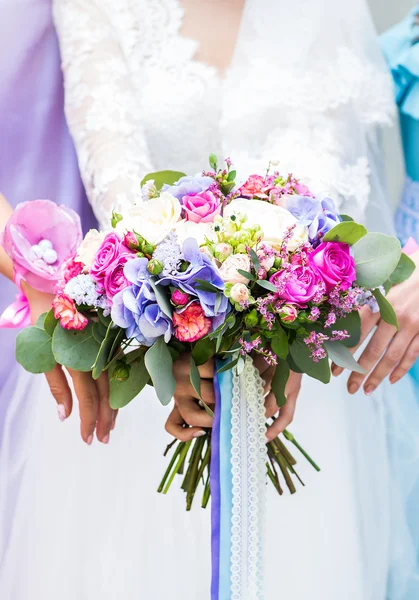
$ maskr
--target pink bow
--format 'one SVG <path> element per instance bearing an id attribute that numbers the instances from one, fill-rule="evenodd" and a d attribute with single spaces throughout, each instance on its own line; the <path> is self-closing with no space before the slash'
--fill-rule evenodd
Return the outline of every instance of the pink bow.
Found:
<path id="1" fill-rule="evenodd" d="M 17 295 L 15 301 L 9 306 L 8 306 L 0 317 L 0 328 L 21 328 L 29 326 L 31 324 L 29 303 L 25 294 L 20 291 Z"/>
<path id="2" fill-rule="evenodd" d="M 403 249 L 403 251 L 406 255 L 410 255 L 414 253 L 419 250 L 419 246 L 416 242 L 412 237 L 410 237 L 407 242 Z"/>

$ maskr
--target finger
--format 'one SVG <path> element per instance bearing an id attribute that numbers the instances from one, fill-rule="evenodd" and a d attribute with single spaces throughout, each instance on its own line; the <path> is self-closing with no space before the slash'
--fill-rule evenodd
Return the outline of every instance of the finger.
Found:
<path id="1" fill-rule="evenodd" d="M 269 442 L 274 439 L 287 428 L 292 421 L 294 416 L 297 398 L 298 396 L 298 389 L 292 389 L 288 394 L 286 404 L 281 408 L 279 412 L 279 416 L 274 422 L 267 430 L 267 438 Z"/>
<path id="2" fill-rule="evenodd" d="M 419 356 L 419 337 L 417 334 L 411 342 L 401 360 L 390 376 L 390 383 L 394 384 L 407 374 L 417 360 Z"/>
<path id="3" fill-rule="evenodd" d="M 178 358 L 174 363 L 173 368 L 174 375 L 176 380 L 186 380 L 190 378 L 190 353 L 185 353 Z M 211 359 L 202 365 L 198 365 L 198 370 L 201 378 L 208 379 L 212 379 L 214 375 L 214 359 Z"/>
<path id="4" fill-rule="evenodd" d="M 185 423 L 177 407 L 175 406 L 167 419 L 165 427 L 167 432 L 171 435 L 179 440 L 184 442 L 192 440 L 194 438 L 199 437 L 205 435 L 205 431 L 198 427 L 185 427 Z"/>
<path id="5" fill-rule="evenodd" d="M 262 378 L 265 379 L 264 375 L 269 368 L 270 370 L 270 367 L 263 356 L 257 354 L 257 355 L 253 357 L 253 362 L 254 366 L 258 369 L 260 375 L 264 377 Z"/>
<path id="6" fill-rule="evenodd" d="M 113 420 L 111 428 L 112 431 L 115 428 L 117 416 L 118 416 L 119 410 L 114 410 L 113 413 Z"/>
<path id="7" fill-rule="evenodd" d="M 95 381 L 92 378 L 91 373 L 80 372 L 69 370 L 70 374 L 73 380 L 76 395 L 79 402 L 79 409 L 81 424 L 81 437 L 89 446 L 92 442 L 97 420 L 99 399 L 98 398 L 98 392 Z"/>
<path id="8" fill-rule="evenodd" d="M 109 401 L 109 378 L 107 373 L 104 371 L 96 381 L 96 384 L 99 396 L 98 418 L 96 428 L 96 436 L 102 443 L 106 444 L 109 442 L 110 434 L 114 419 L 114 411 L 111 407 Z"/>
<path id="9" fill-rule="evenodd" d="M 413 335 L 409 332 L 403 331 L 404 332 L 397 333 L 370 375 L 367 379 L 364 386 L 365 393 L 368 395 L 374 392 L 374 391 L 380 384 L 394 369 L 399 363 L 404 355 L 412 340 Z"/>
<path id="10" fill-rule="evenodd" d="M 274 416 L 278 411 L 279 409 L 277 405 L 276 399 L 274 394 L 271 391 L 265 399 L 265 410 L 266 418 L 270 418 Z"/>
<path id="11" fill-rule="evenodd" d="M 175 397 L 176 405 L 184 422 L 193 427 L 212 427 L 213 419 L 206 411 L 199 406 L 194 398 L 190 397 Z"/>
<path id="12" fill-rule="evenodd" d="M 192 385 L 189 379 L 186 380 L 182 379 L 176 381 L 175 397 L 187 397 L 193 398 L 198 400 L 199 396 Z M 204 402 L 209 405 L 215 405 L 215 394 L 213 380 L 209 380 L 201 379 L 201 383 L 200 388 L 201 392 L 201 396 Z"/>
<path id="13" fill-rule="evenodd" d="M 368 373 L 377 364 L 384 352 L 391 342 L 397 330 L 394 326 L 388 324 L 381 320 L 376 331 L 373 335 L 357 363 Z M 352 372 L 348 380 L 348 391 L 352 394 L 356 393 L 364 380 L 367 374 Z"/>
<path id="14" fill-rule="evenodd" d="M 265 396 L 271 389 L 271 385 L 273 377 L 275 373 L 276 367 L 274 366 L 272 367 L 268 367 L 268 369 L 264 372 L 262 376 L 262 380 L 264 381 L 264 390 Z"/>
<path id="15" fill-rule="evenodd" d="M 360 311 L 361 325 L 361 330 L 360 339 L 357 345 L 350 349 L 351 351 L 353 355 L 356 351 L 363 343 L 380 320 L 380 312 L 373 313 L 368 306 L 363 306 Z M 333 363 L 332 366 L 332 374 L 336 376 L 340 375 L 344 370 L 344 368 L 340 367 Z"/>
<path id="16" fill-rule="evenodd" d="M 72 411 L 72 393 L 65 374 L 61 366 L 57 364 L 52 371 L 45 374 L 51 392 L 57 403 L 57 408 L 58 418 L 62 421 L 69 417 Z"/>

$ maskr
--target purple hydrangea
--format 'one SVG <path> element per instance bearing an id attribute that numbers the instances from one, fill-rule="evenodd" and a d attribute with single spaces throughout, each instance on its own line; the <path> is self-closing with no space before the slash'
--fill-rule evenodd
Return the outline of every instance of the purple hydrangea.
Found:
<path id="1" fill-rule="evenodd" d="M 192 238 L 188 238 L 184 241 L 183 248 L 183 255 L 185 260 L 190 263 L 186 271 L 161 278 L 158 283 L 165 286 L 172 285 L 195 297 L 197 297 L 203 309 L 206 317 L 212 317 L 213 329 L 215 329 L 225 320 L 226 316 L 230 309 L 230 305 L 228 300 L 224 293 L 225 284 L 219 273 L 217 268 L 210 258 L 200 251 L 196 240 Z M 216 292 L 199 289 L 197 280 L 204 280 L 219 290 L 218 295 Z"/>
<path id="2" fill-rule="evenodd" d="M 183 176 L 172 186 L 167 185 L 163 186 L 162 191 L 166 191 L 170 193 L 181 202 L 182 202 L 184 196 L 189 195 L 194 195 L 207 190 L 214 182 L 213 178 L 206 176 Z"/>
<path id="3" fill-rule="evenodd" d="M 310 242 L 315 245 L 320 242 L 321 238 L 331 229 L 341 222 L 341 218 L 332 199 L 326 197 L 322 199 L 314 198 L 303 196 L 293 195 L 288 198 L 287 203 L 287 208 L 299 222 L 300 224 L 308 226 L 309 238 Z"/>

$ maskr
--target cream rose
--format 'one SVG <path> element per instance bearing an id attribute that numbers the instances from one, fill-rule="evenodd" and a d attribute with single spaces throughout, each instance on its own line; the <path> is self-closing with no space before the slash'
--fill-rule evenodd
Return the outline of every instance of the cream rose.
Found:
<path id="1" fill-rule="evenodd" d="M 94 258 L 98 251 L 105 237 L 107 232 L 100 232 L 95 229 L 90 229 L 87 233 L 77 251 L 75 261 L 83 264 L 83 272 L 86 273 L 90 271 Z"/>
<path id="2" fill-rule="evenodd" d="M 238 272 L 238 268 L 244 271 L 250 272 L 251 267 L 250 258 L 245 254 L 233 254 L 228 257 L 222 264 L 220 268 L 220 274 L 222 278 L 225 282 L 234 284 L 239 283 L 248 283 L 248 280 Z"/>
<path id="3" fill-rule="evenodd" d="M 245 284 L 241 283 L 235 283 L 231 289 L 230 292 L 231 299 L 235 302 L 239 303 L 248 302 L 250 294 L 248 288 Z"/>
<path id="4" fill-rule="evenodd" d="M 296 225 L 291 239 L 288 244 L 288 248 L 291 252 L 303 244 L 308 240 L 308 227 L 299 225 L 297 220 L 289 211 L 282 207 L 258 200 L 250 200 L 238 199 L 233 201 L 224 209 L 224 216 L 230 216 L 234 213 L 239 213 L 247 215 L 246 227 L 251 227 L 257 225 L 261 227 L 263 234 L 263 241 L 276 249 L 280 248 L 287 229 L 293 225 Z"/>
<path id="5" fill-rule="evenodd" d="M 157 244 L 163 240 L 175 227 L 181 216 L 181 206 L 179 200 L 167 192 L 163 192 L 159 197 L 133 206 L 124 212 L 123 219 L 116 225 L 116 232 L 123 233 L 128 230 L 133 230 L 139 234 L 152 244 Z"/>
<path id="6" fill-rule="evenodd" d="M 205 243 L 205 238 L 213 239 L 214 235 L 211 225 L 211 223 L 198 223 L 191 221 L 182 220 L 178 222 L 174 228 L 180 244 L 182 244 L 186 238 L 194 238 L 197 242 L 199 246 Z"/>

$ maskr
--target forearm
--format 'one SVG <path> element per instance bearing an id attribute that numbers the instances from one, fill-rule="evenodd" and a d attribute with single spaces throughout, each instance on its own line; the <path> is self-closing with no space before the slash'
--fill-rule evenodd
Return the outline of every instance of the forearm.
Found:
<path id="1" fill-rule="evenodd" d="M 0 274 L 12 280 L 13 280 L 13 266 L 11 260 L 4 250 L 2 246 L 0 246 Z M 3 195 L 0 194 L 0 231 L 3 231 L 8 220 L 13 211 L 11 207 Z"/>

